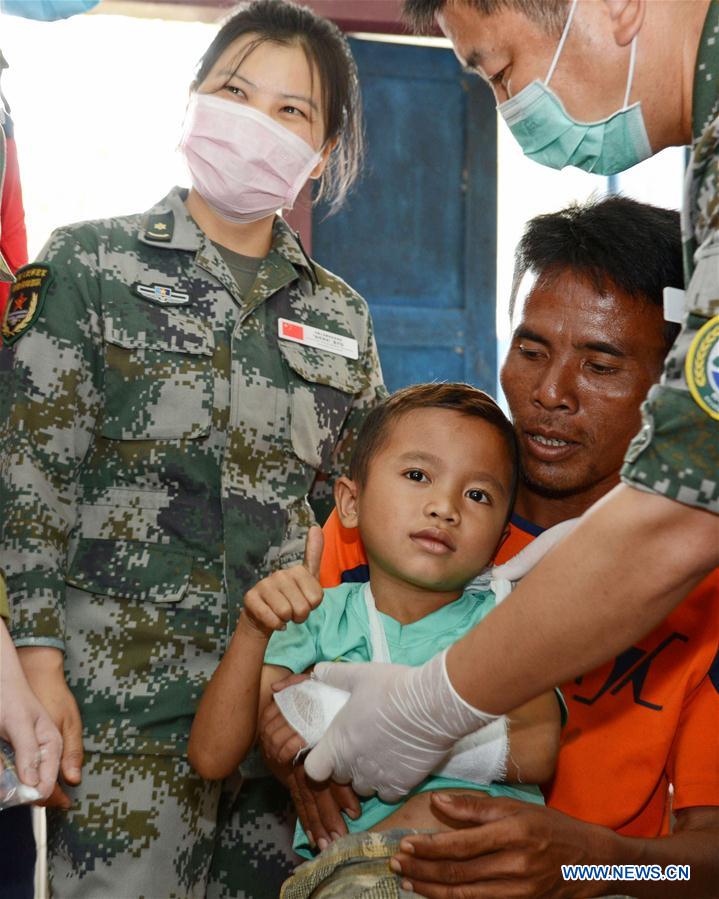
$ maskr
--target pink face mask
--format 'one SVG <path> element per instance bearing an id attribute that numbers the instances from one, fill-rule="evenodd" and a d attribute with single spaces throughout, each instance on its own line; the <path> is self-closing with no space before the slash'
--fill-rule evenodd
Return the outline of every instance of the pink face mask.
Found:
<path id="1" fill-rule="evenodd" d="M 190 101 L 180 147 L 185 157 L 194 187 L 207 203 L 223 218 L 232 222 L 249 223 L 270 216 L 280 209 L 291 209 L 298 194 L 322 156 L 302 139 L 269 117 L 249 106 L 205 94 L 194 94 Z"/>

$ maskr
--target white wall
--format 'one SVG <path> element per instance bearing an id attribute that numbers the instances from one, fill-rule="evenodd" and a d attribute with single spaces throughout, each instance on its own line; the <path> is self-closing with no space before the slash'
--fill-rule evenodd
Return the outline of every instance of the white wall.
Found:
<path id="1" fill-rule="evenodd" d="M 214 25 L 133 18 L 111 15 L 87 15 L 52 23 L 37 23 L 10 16 L 0 16 L 0 45 L 11 67 L 3 76 L 3 90 L 11 106 L 16 130 L 31 257 L 38 252 L 54 227 L 75 221 L 142 211 L 161 198 L 176 183 L 187 183 L 182 163 L 175 149 L 180 136 L 188 89 L 198 59 L 213 36 Z"/>

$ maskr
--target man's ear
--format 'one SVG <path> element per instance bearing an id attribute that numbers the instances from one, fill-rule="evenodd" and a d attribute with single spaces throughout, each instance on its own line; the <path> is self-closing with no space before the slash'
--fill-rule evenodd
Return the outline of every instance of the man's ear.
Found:
<path id="1" fill-rule="evenodd" d="M 357 528 L 359 520 L 359 510 L 358 506 L 359 488 L 358 483 L 346 477 L 342 476 L 335 481 L 334 492 L 335 505 L 341 524 L 346 528 Z"/>
<path id="2" fill-rule="evenodd" d="M 603 0 L 609 12 L 614 38 L 618 46 L 623 47 L 629 45 L 640 29 L 643 23 L 646 11 L 646 0 Z"/>

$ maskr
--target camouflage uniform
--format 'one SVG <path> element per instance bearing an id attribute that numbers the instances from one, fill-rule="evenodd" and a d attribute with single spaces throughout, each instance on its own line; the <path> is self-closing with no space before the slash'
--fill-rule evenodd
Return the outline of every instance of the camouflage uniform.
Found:
<path id="1" fill-rule="evenodd" d="M 399 852 L 400 841 L 406 836 L 422 832 L 410 829 L 395 829 L 386 831 L 372 831 L 350 834 L 334 842 L 315 858 L 301 865 L 293 876 L 283 884 L 279 899 L 376 899 L 412 899 L 419 896 L 415 892 L 402 889 L 403 877 L 392 872 L 389 865 L 390 859 Z"/>
<path id="2" fill-rule="evenodd" d="M 719 513 L 719 1 L 711 0 L 701 38 L 695 73 L 693 104 L 693 145 L 687 174 L 682 222 L 686 285 L 686 311 L 681 332 L 667 358 L 661 383 L 652 388 L 642 408 L 643 426 L 628 448 L 621 478 L 631 486 L 661 494 L 686 504 Z"/>
<path id="3" fill-rule="evenodd" d="M 329 510 L 333 474 L 346 470 L 358 427 L 371 407 L 385 395 L 366 303 L 343 282 L 310 261 L 286 223 L 276 219 L 272 247 L 249 294 L 243 297 L 214 244 L 194 225 L 177 188 L 147 214 L 66 227 L 54 233 L 41 256 L 49 268 L 33 325 L 3 355 L 11 357 L 9 418 L 0 435 L 0 551 L 8 583 L 16 645 L 64 649 L 66 679 L 80 706 L 88 762 L 73 814 L 50 819 L 55 892 L 91 896 L 153 896 L 151 870 L 162 855 L 173 857 L 174 882 L 164 881 L 162 896 L 204 895 L 211 843 L 220 788 L 192 777 L 183 758 L 195 705 L 237 622 L 244 592 L 272 569 L 301 561 L 307 527 L 315 520 L 308 494 L 320 515 Z M 242 869 L 216 873 L 226 887 L 214 895 L 277 896 L 278 860 L 290 838 L 284 798 L 266 775 L 253 785 L 250 802 L 256 822 L 244 814 Z M 280 317 L 358 341 L 357 360 L 278 338 Z M 223 806 L 228 820 L 243 806 L 234 784 Z M 174 811 L 146 806 L 149 791 L 154 805 L 175 804 Z M 268 820 L 281 816 L 273 834 Z"/>

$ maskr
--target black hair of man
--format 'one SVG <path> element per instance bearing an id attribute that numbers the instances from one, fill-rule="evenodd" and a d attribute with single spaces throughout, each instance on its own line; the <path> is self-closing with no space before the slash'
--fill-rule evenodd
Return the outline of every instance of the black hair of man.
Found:
<path id="1" fill-rule="evenodd" d="M 413 28 L 420 32 L 432 32 L 435 26 L 435 16 L 451 3 L 461 3 L 475 9 L 482 15 L 492 15 L 503 10 L 516 10 L 544 27 L 550 32 L 561 32 L 567 17 L 568 0 L 403 0 L 403 17 Z"/>
<path id="2" fill-rule="evenodd" d="M 529 269 L 545 279 L 567 271 L 583 276 L 602 296 L 614 287 L 637 299 L 663 308 L 663 287 L 683 288 L 684 282 L 680 219 L 679 212 L 643 203 L 623 196 L 611 196 L 598 200 L 594 198 L 582 204 L 573 204 L 558 212 L 537 216 L 528 222 L 515 252 L 515 267 L 510 307 L 510 316 L 523 278 Z M 667 350 L 671 347 L 680 329 L 676 323 L 666 322 L 664 332 Z"/>

